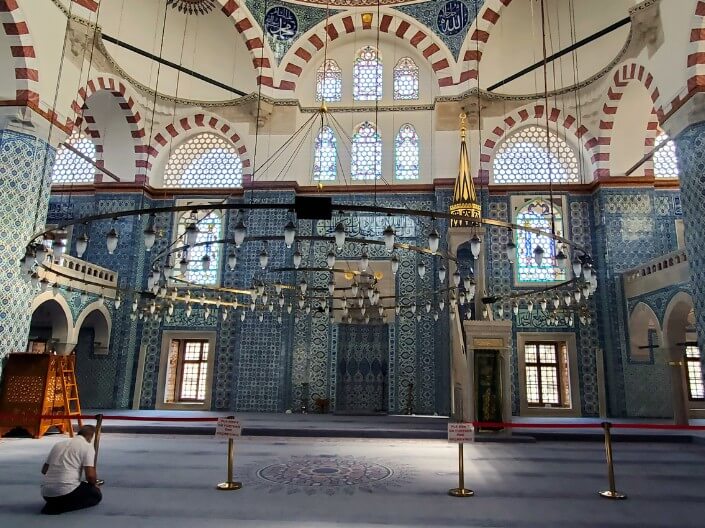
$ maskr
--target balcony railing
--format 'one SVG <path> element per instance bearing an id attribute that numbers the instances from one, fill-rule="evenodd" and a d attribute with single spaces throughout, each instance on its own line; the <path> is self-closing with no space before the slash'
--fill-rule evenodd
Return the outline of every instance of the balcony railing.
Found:
<path id="1" fill-rule="evenodd" d="M 63 255 L 59 262 L 54 262 L 48 266 L 50 270 L 40 270 L 39 275 L 46 278 L 49 282 L 57 282 L 61 285 L 74 287 L 80 290 L 81 289 L 97 294 L 102 293 L 105 297 L 114 298 L 116 292 L 113 288 L 117 286 L 118 282 L 118 274 L 111 270 L 68 255 Z M 93 283 L 88 285 L 82 285 L 81 280 L 83 280 Z M 63 275 L 58 275 L 52 272 L 54 269 Z M 71 279 L 77 279 L 75 282 Z"/>
<path id="2" fill-rule="evenodd" d="M 684 248 L 648 261 L 638 266 L 622 272 L 625 295 L 629 298 L 650 292 L 676 284 L 690 281 L 688 259 Z"/>

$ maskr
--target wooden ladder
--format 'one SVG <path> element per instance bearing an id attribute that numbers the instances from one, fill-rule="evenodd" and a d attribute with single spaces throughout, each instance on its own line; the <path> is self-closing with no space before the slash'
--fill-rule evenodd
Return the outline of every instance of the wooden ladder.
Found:
<path id="1" fill-rule="evenodd" d="M 70 416 L 77 416 L 78 428 L 82 427 L 81 411 L 77 384 L 75 370 L 75 355 L 69 356 L 58 356 L 56 364 L 55 382 L 60 379 L 62 392 L 63 408 L 63 414 Z M 69 435 L 73 438 L 73 429 L 70 417 L 67 421 Z"/>

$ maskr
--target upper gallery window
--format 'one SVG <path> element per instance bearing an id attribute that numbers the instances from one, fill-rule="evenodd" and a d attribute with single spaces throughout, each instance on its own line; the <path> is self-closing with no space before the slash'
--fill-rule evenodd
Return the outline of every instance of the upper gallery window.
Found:
<path id="1" fill-rule="evenodd" d="M 361 101 L 375 101 L 382 99 L 383 85 L 383 71 L 382 62 L 378 50 L 374 47 L 370 46 L 366 46 L 359 51 L 355 60 L 353 72 L 353 94 L 354 100 Z"/>
<path id="2" fill-rule="evenodd" d="M 58 149 L 56 156 L 52 172 L 52 183 L 93 183 L 96 169 L 92 164 L 64 146 Z M 79 132 L 76 132 L 65 141 L 66 143 L 94 162 L 96 161 L 96 147 L 92 140 L 84 134 Z"/>
<path id="3" fill-rule="evenodd" d="M 557 263 L 555 256 L 558 250 L 555 240 L 547 236 L 517 229 L 515 233 L 516 239 L 516 258 L 517 282 L 553 282 L 565 280 L 566 276 L 565 270 Z M 538 198 L 529 201 L 518 211 L 515 224 L 540 230 L 547 233 L 552 233 L 551 221 L 555 222 L 555 235 L 563 236 L 563 227 L 561 209 L 554 204 L 553 209 L 547 200 Z M 544 250 L 544 255 L 541 265 L 537 264 L 534 252 L 538 245 Z"/>
<path id="4" fill-rule="evenodd" d="M 341 100 L 342 94 L 342 70 L 336 61 L 331 59 L 326 59 L 317 71 L 316 80 L 316 101 L 336 102 Z"/>
<path id="5" fill-rule="evenodd" d="M 370 122 L 366 121 L 359 125 L 352 139 L 352 160 L 351 175 L 353 180 L 359 180 L 378 179 L 381 177 L 382 165 L 382 142 L 374 124 Z"/>
<path id="6" fill-rule="evenodd" d="M 213 242 L 222 239 L 222 217 L 220 211 L 213 210 L 209 211 L 185 212 L 178 217 L 177 231 L 178 245 L 185 245 L 185 236 L 186 228 L 190 223 L 195 223 L 198 230 L 195 246 L 186 249 L 184 256 L 188 262 L 186 274 L 183 278 L 187 281 L 201 285 L 217 285 L 218 279 L 222 244 Z M 178 263 L 174 264 L 178 267 Z"/>
<path id="7" fill-rule="evenodd" d="M 652 158 L 654 170 L 654 174 L 656 178 L 679 178 L 679 171 L 677 161 L 675 144 L 666 133 L 661 132 L 655 141 L 657 147 L 666 141 L 666 144 L 662 146 L 655 151 Z"/>
<path id="8" fill-rule="evenodd" d="M 514 184 L 559 183 L 579 183 L 579 162 L 572 148 L 562 139 L 550 131 L 550 153 L 547 147 L 546 129 L 538 126 L 529 126 L 519 130 L 507 138 L 497 147 L 493 163 L 493 182 L 501 184 Z"/>
<path id="9" fill-rule="evenodd" d="M 211 133 L 206 133 L 195 136 L 177 147 L 170 157 L 164 175 L 164 187 L 200 188 L 223 188 L 238 187 L 242 186 L 243 167 L 241 159 L 233 145 L 221 137 Z"/>
<path id="10" fill-rule="evenodd" d="M 414 60 L 409 57 L 403 57 L 397 63 L 394 69 L 393 75 L 394 81 L 394 100 L 415 100 L 419 98 L 419 69 Z"/>
<path id="11" fill-rule="evenodd" d="M 320 130 L 315 141 L 313 176 L 315 181 L 334 181 L 337 177 L 337 142 L 333 130 L 328 126 L 323 126 Z"/>
<path id="12" fill-rule="evenodd" d="M 399 180 L 414 180 L 419 178 L 419 138 L 413 126 L 407 123 L 401 126 L 395 140 L 395 177 Z"/>

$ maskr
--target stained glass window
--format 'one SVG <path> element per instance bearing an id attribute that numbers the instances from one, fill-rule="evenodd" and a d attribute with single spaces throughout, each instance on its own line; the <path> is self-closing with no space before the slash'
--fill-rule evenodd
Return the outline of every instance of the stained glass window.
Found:
<path id="1" fill-rule="evenodd" d="M 501 143 L 496 150 L 493 163 L 493 182 L 499 184 L 517 184 L 556 183 L 579 183 L 579 162 L 573 149 L 562 139 L 550 131 L 550 154 L 546 146 L 546 129 L 538 126 L 528 126 L 514 133 Z M 549 180 L 549 170 L 551 175 Z"/>
<path id="2" fill-rule="evenodd" d="M 383 71 L 382 62 L 378 50 L 371 46 L 366 46 L 359 51 L 354 64 L 353 75 L 353 96 L 356 101 L 373 101 L 382 99 L 383 85 Z"/>
<path id="3" fill-rule="evenodd" d="M 313 172 L 314 180 L 321 181 L 334 181 L 337 177 L 337 142 L 333 130 L 327 126 L 323 126 L 320 130 L 315 141 L 314 163 Z"/>
<path id="4" fill-rule="evenodd" d="M 164 187 L 201 188 L 223 188 L 240 187 L 242 183 L 243 165 L 235 147 L 223 138 L 211 133 L 205 133 L 196 136 L 177 147 L 170 157 L 164 173 Z"/>
<path id="5" fill-rule="evenodd" d="M 220 212 L 204 210 L 193 213 L 189 212 L 183 213 L 180 217 L 177 229 L 177 235 L 179 239 L 178 246 L 182 246 L 186 243 L 184 235 L 187 224 L 195 223 L 199 232 L 195 245 L 187 250 L 186 257 L 189 263 L 185 277 L 180 277 L 190 282 L 202 285 L 216 285 L 219 273 L 221 249 L 222 245 L 212 242 L 222 239 L 222 218 Z M 206 271 L 203 265 L 203 257 L 207 254 L 210 258 L 210 268 Z M 178 261 L 173 264 L 178 270 Z"/>
<path id="6" fill-rule="evenodd" d="M 337 62 L 331 59 L 327 59 L 317 70 L 316 83 L 316 100 L 332 102 L 340 101 L 342 96 L 342 71 Z"/>
<path id="7" fill-rule="evenodd" d="M 353 180 L 360 180 L 377 179 L 381 177 L 382 163 L 382 142 L 374 124 L 365 120 L 357 129 L 352 139 L 352 158 L 351 175 Z"/>
<path id="8" fill-rule="evenodd" d="M 56 155 L 52 172 L 52 183 L 57 184 L 86 183 L 93 183 L 96 169 L 93 165 L 63 145 L 58 151 Z M 69 145 L 94 162 L 96 161 L 96 147 L 92 140 L 84 134 L 76 132 L 64 142 Z"/>
<path id="9" fill-rule="evenodd" d="M 653 157 L 654 174 L 656 178 L 679 178 L 679 172 L 676 155 L 676 149 L 675 144 L 666 133 L 662 132 L 656 139 L 656 147 L 665 142 L 667 143 L 654 152 Z"/>
<path id="10" fill-rule="evenodd" d="M 411 124 L 405 124 L 401 126 L 395 140 L 395 177 L 399 180 L 413 180 L 419 178 L 419 141 L 418 136 L 414 128 Z"/>
<path id="11" fill-rule="evenodd" d="M 547 236 L 518 229 L 515 232 L 517 248 L 516 252 L 517 282 L 549 282 L 562 281 L 566 279 L 565 270 L 557 264 L 555 257 L 558 250 L 556 241 Z M 521 208 L 516 217 L 516 224 L 527 227 L 538 229 L 544 232 L 551 233 L 551 224 L 552 214 L 555 227 L 555 234 L 559 236 L 563 235 L 562 215 L 559 207 L 554 204 L 552 212 L 550 203 L 542 199 L 533 199 Z M 540 266 L 535 262 L 534 251 L 538 245 L 544 250 L 544 256 Z"/>
<path id="12" fill-rule="evenodd" d="M 394 79 L 394 100 L 415 100 L 419 98 L 419 69 L 415 62 L 409 57 L 403 57 L 396 64 L 393 75 Z"/>

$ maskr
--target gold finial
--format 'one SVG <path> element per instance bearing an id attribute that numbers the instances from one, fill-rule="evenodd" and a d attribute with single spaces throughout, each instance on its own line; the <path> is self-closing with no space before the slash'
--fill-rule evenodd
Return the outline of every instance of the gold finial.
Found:
<path id="1" fill-rule="evenodd" d="M 321 105 L 319 111 L 324 114 L 328 112 L 328 109 L 325 100 L 322 100 Z"/>
<path id="2" fill-rule="evenodd" d="M 467 115 L 464 111 L 459 115 L 460 121 L 460 128 L 461 138 L 464 139 L 466 138 L 466 134 L 467 130 L 466 125 Z"/>

